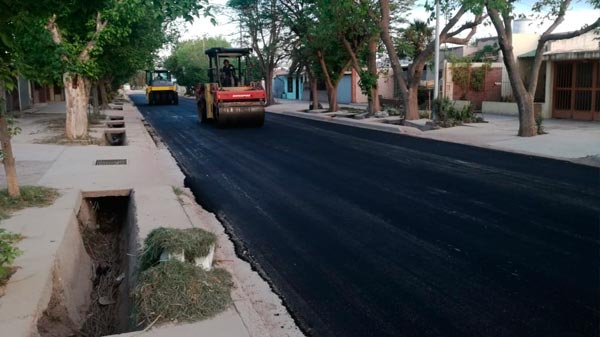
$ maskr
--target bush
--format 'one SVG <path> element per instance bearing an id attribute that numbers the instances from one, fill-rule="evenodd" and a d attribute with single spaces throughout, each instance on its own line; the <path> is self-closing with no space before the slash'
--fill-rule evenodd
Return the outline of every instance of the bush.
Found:
<path id="1" fill-rule="evenodd" d="M 441 121 L 446 121 L 451 113 L 451 111 L 454 107 L 452 102 L 448 97 L 444 97 L 433 100 L 432 105 L 432 111 L 436 120 Z"/>
<path id="2" fill-rule="evenodd" d="M 535 116 L 535 120 L 537 128 L 537 134 L 539 135 L 546 134 L 546 133 L 543 126 L 543 118 L 541 114 L 536 113 Z"/>
<path id="3" fill-rule="evenodd" d="M 446 97 L 434 100 L 432 104 L 432 109 L 437 124 L 443 127 L 450 127 L 462 124 L 462 123 L 483 122 L 483 118 L 474 116 L 471 105 L 468 105 L 459 110 L 454 105 L 452 101 L 449 98 Z"/>
<path id="4" fill-rule="evenodd" d="M 473 120 L 473 113 L 471 105 L 466 105 L 460 110 L 456 109 L 453 105 L 449 112 L 449 118 L 457 120 L 457 121 L 469 123 Z"/>
<path id="5" fill-rule="evenodd" d="M 14 262 L 15 258 L 22 254 L 21 250 L 14 246 L 15 243 L 21 240 L 22 237 L 20 235 L 8 232 L 4 229 L 0 228 L 0 286 L 5 285 L 11 274 L 10 265 Z"/>

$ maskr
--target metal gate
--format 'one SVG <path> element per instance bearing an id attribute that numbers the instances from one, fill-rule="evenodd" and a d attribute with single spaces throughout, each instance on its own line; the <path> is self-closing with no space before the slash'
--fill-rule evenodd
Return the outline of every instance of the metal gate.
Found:
<path id="1" fill-rule="evenodd" d="M 589 60 L 587 61 L 565 62 L 556 62 L 554 68 L 554 80 L 553 107 L 552 114 L 553 118 L 565 118 L 581 120 L 600 120 L 600 62 L 596 60 Z"/>

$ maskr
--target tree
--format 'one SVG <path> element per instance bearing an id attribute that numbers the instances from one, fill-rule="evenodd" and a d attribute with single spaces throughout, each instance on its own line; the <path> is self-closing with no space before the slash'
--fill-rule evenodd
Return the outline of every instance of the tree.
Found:
<path id="1" fill-rule="evenodd" d="M 394 78 L 399 85 L 399 89 L 406 111 L 405 118 L 411 120 L 419 118 L 418 109 L 418 89 L 423 71 L 426 64 L 434 52 L 435 46 L 435 40 L 431 40 L 421 51 L 416 50 L 412 61 L 408 67 L 405 78 L 404 72 L 400 64 L 400 58 L 392 37 L 390 30 L 390 25 L 394 11 L 406 10 L 406 3 L 402 3 L 403 7 L 390 7 L 390 0 L 379 0 L 381 13 L 381 19 L 380 26 L 382 39 L 389 56 L 394 74 Z M 453 13 L 451 17 L 446 24 L 440 31 L 439 42 L 442 43 L 467 44 L 476 31 L 477 26 L 483 21 L 484 17 L 470 2 L 477 2 L 475 1 L 463 1 L 466 3 L 451 1 L 445 1 L 439 0 L 443 2 L 444 12 Z M 473 19 L 457 27 L 463 16 L 471 10 L 476 14 Z M 467 36 L 463 38 L 456 37 L 466 30 L 470 30 Z"/>
<path id="2" fill-rule="evenodd" d="M 0 159 L 2 160 L 7 181 L 7 189 L 10 197 L 15 198 L 20 196 L 20 191 L 16 171 L 16 165 L 12 149 L 11 138 L 18 129 L 11 127 L 11 119 L 6 110 L 6 80 L 9 73 L 4 65 L 5 64 L 3 59 L 2 66 L 0 66 L 0 141 L 1 145 L 0 152 Z"/>
<path id="3" fill-rule="evenodd" d="M 174 49 L 164 63 L 165 68 L 173 73 L 177 79 L 178 84 L 185 87 L 189 90 L 198 83 L 208 83 L 208 71 L 209 65 L 208 58 L 204 53 L 206 49 L 217 47 L 230 47 L 230 43 L 221 37 L 213 38 L 206 38 L 180 42 L 176 44 Z"/>
<path id="4" fill-rule="evenodd" d="M 410 23 L 408 27 L 400 30 L 400 37 L 396 42 L 396 48 L 397 48 L 399 57 L 404 58 L 413 59 L 425 50 L 427 46 L 434 38 L 434 29 L 425 22 L 420 20 L 415 20 Z"/>
<path id="5" fill-rule="evenodd" d="M 308 74 L 310 85 L 311 107 L 316 110 L 319 106 L 318 93 L 317 87 L 318 75 L 316 70 L 320 67 L 315 49 L 311 46 L 311 42 L 315 40 L 310 34 L 310 28 L 314 23 L 315 19 L 312 13 L 314 9 L 314 4 L 309 0 L 303 0 L 299 1 L 291 0 L 280 0 L 281 11 L 287 13 L 284 17 L 284 24 L 291 33 L 289 39 L 290 52 L 289 54 L 292 64 L 290 68 L 290 73 L 300 73 L 304 70 Z"/>
<path id="6" fill-rule="evenodd" d="M 265 83 L 265 88 L 268 104 L 273 104 L 272 81 L 274 69 L 283 58 L 285 54 L 284 50 L 283 25 L 283 12 L 279 11 L 278 0 L 229 0 L 227 5 L 233 9 L 238 13 L 238 19 L 245 29 L 250 40 L 250 44 L 257 56 L 258 61 Z"/>
<path id="7" fill-rule="evenodd" d="M 163 34 L 166 27 L 178 17 L 183 17 L 187 20 L 194 19 L 207 4 L 207 0 L 184 0 L 175 2 L 162 0 L 151 1 L 135 0 L 128 1 L 104 0 L 85 3 L 78 1 L 57 3 L 49 0 L 40 1 L 23 4 L 19 3 L 14 6 L 26 6 L 35 13 L 19 31 L 25 34 L 17 37 L 22 41 L 29 41 L 38 45 L 45 43 L 47 36 L 51 37 L 52 46 L 47 46 L 28 56 L 30 60 L 37 58 L 38 64 L 49 64 L 50 60 L 57 59 L 58 66 L 50 68 L 61 75 L 66 97 L 66 124 L 65 133 L 68 139 L 87 137 L 87 107 L 89 96 L 90 80 L 99 78 L 102 74 L 101 59 L 105 52 L 119 46 L 132 35 L 132 28 L 136 23 L 146 20 L 153 20 L 152 30 L 143 33 L 148 34 Z M 35 69 L 41 69 L 34 63 L 28 65 Z M 148 55 L 148 51 L 137 51 Z M 44 54 L 45 60 L 39 56 Z M 45 34 L 40 31 L 45 29 Z"/>
<path id="8" fill-rule="evenodd" d="M 359 75 L 360 79 L 359 84 L 363 93 L 368 96 L 368 113 L 372 114 L 380 110 L 379 100 L 377 86 L 379 75 L 377 65 L 377 52 L 378 48 L 380 31 L 378 26 L 380 20 L 376 13 L 379 12 L 377 1 L 361 0 L 357 3 L 354 1 L 344 1 L 336 2 L 334 6 L 334 16 L 328 20 L 334 28 L 334 30 L 341 41 L 350 58 L 352 66 Z"/>
<path id="9" fill-rule="evenodd" d="M 6 89 L 10 89 L 12 84 L 12 78 L 16 73 L 14 68 L 13 33 L 12 29 L 15 18 L 16 11 L 12 11 L 6 2 L 0 2 L 0 26 L 4 28 L 0 32 L 0 158 L 3 164 L 7 181 L 7 190 L 10 197 L 15 198 L 20 197 L 20 192 L 16 170 L 16 165 L 12 149 L 11 137 L 19 130 L 11 127 L 11 118 L 6 110 Z"/>
<path id="10" fill-rule="evenodd" d="M 352 59 L 345 47 L 341 38 L 343 28 L 336 27 L 335 20 L 338 15 L 337 10 L 341 10 L 339 3 L 335 3 L 325 0 L 319 0 L 314 2 L 314 6 L 310 7 L 307 14 L 309 18 L 306 34 L 305 43 L 307 43 L 308 49 L 313 53 L 319 68 L 315 68 L 315 74 L 324 81 L 326 86 L 330 112 L 334 112 L 339 110 L 338 100 L 337 97 L 339 84 L 345 73 L 351 65 Z"/>
<path id="11" fill-rule="evenodd" d="M 547 42 L 572 38 L 586 33 L 600 27 L 600 17 L 592 24 L 571 32 L 561 33 L 554 33 L 555 29 L 564 21 L 564 17 L 571 4 L 572 0 L 542 0 L 534 3 L 532 10 L 549 18 L 554 18 L 552 23 L 539 38 L 533 64 L 525 80 L 521 79 L 517 62 L 512 48 L 512 22 L 514 15 L 513 1 L 501 0 L 490 1 L 484 3 L 498 36 L 499 44 L 504 56 L 504 63 L 506 67 L 516 103 L 519 111 L 519 136 L 528 137 L 534 136 L 538 133 L 534 110 L 534 98 L 545 46 Z M 589 1 L 596 8 L 600 8 L 600 1 Z"/>

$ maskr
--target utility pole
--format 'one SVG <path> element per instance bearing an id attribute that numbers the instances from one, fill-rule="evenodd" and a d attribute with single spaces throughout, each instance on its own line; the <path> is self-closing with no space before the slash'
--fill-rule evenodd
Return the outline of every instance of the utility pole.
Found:
<path id="1" fill-rule="evenodd" d="M 440 27 L 440 0 L 436 0 L 436 21 L 435 38 L 435 42 L 434 77 L 434 99 L 437 99 L 439 95 L 439 69 L 440 47 L 439 33 Z"/>
<path id="2" fill-rule="evenodd" d="M 439 38 L 440 20 L 440 0 L 436 0 L 436 17 L 435 40 L 435 45 L 434 68 L 434 94 L 433 96 L 434 100 L 438 99 L 439 93 L 439 66 L 440 42 Z M 435 113 L 432 109 L 431 114 L 431 118 L 434 119 L 435 117 Z"/>

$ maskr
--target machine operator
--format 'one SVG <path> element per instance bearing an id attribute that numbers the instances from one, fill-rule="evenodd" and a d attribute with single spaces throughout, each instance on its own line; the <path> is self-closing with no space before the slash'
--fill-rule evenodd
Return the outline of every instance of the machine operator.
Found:
<path id="1" fill-rule="evenodd" d="M 235 80 L 236 82 L 235 74 L 235 70 L 234 66 L 230 64 L 228 60 L 226 58 L 223 63 L 222 73 L 223 79 L 222 84 L 224 87 L 228 87 L 235 86 Z"/>

